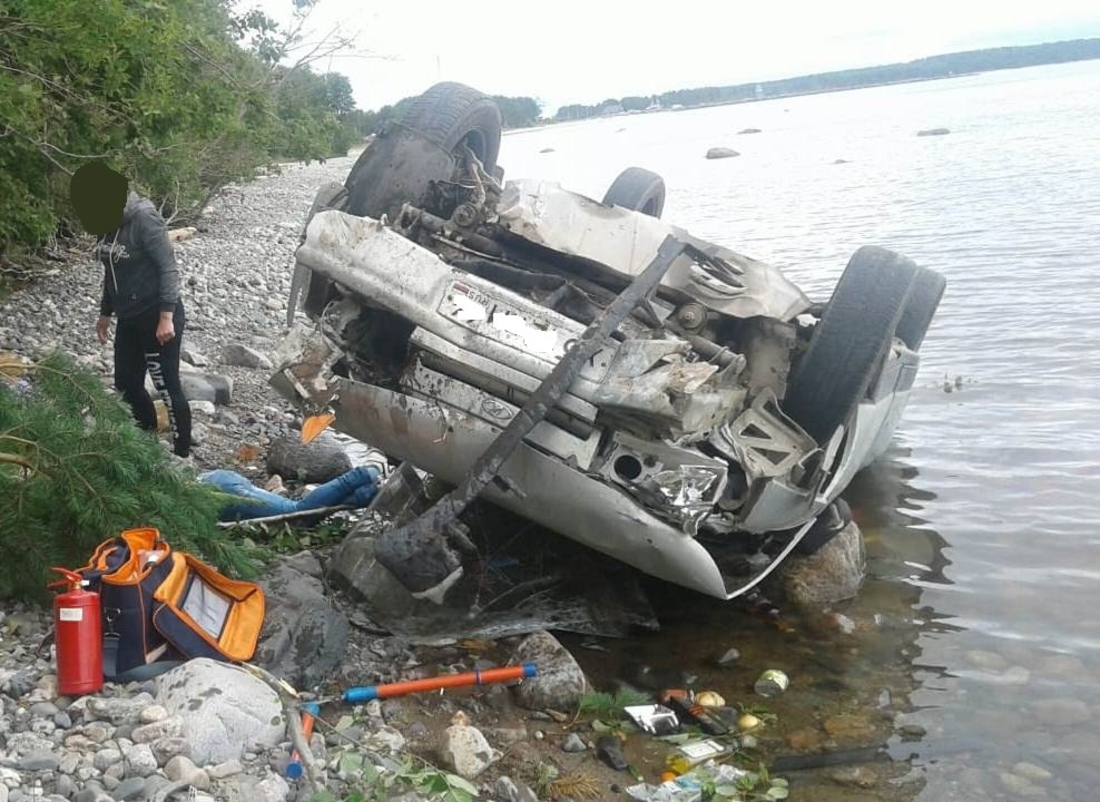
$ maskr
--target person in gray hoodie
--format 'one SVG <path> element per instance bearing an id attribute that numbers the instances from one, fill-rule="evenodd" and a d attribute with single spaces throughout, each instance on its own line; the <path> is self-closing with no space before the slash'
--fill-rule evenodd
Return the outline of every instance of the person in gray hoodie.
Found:
<path id="1" fill-rule="evenodd" d="M 70 199 L 84 229 L 98 237 L 96 253 L 104 268 L 104 280 L 96 332 L 101 344 L 108 341 L 111 315 L 118 318 L 114 344 L 114 383 L 142 428 L 154 432 L 157 426 L 155 406 L 144 386 L 147 373 L 167 407 L 175 454 L 187 458 L 191 447 L 191 413 L 179 377 L 180 348 L 185 325 L 178 270 L 164 220 L 151 201 L 130 191 L 127 179 L 101 162 L 90 162 L 74 172 L 70 185 Z"/>

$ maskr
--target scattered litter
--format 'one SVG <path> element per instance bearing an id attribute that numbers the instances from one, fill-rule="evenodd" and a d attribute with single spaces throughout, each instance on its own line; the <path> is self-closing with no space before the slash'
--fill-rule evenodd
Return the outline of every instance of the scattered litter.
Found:
<path id="1" fill-rule="evenodd" d="M 640 729 L 653 735 L 662 736 L 673 734 L 679 731 L 680 723 L 674 711 L 663 705 L 654 704 L 650 705 L 639 705 L 623 707 L 623 710 Z"/>

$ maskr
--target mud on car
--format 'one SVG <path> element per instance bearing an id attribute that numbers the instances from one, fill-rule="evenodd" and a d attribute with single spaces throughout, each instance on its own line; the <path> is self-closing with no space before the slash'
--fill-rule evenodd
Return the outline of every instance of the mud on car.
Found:
<path id="1" fill-rule="evenodd" d="M 446 587 L 462 570 L 460 512 L 476 495 L 649 574 L 715 597 L 732 598 L 753 587 L 796 549 L 813 549 L 847 521 L 840 495 L 856 473 L 885 451 L 905 406 L 918 369 L 920 347 L 945 289 L 945 278 L 896 253 L 869 244 L 855 250 L 828 300 L 815 303 L 778 268 L 695 236 L 661 220 L 666 188 L 660 176 L 639 167 L 626 168 L 600 201 L 535 178 L 507 179 L 500 165 L 501 116 L 493 101 L 468 86 L 444 82 L 423 93 L 402 119 L 376 134 L 342 183 L 320 187 L 297 250 L 286 337 L 272 384 L 308 412 L 330 412 L 334 427 L 456 488 L 420 522 L 383 534 L 377 557 L 409 590 L 424 594 Z"/>

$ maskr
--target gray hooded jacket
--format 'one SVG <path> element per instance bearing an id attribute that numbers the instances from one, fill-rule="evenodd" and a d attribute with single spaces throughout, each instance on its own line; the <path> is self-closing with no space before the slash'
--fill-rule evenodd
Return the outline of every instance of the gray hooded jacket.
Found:
<path id="1" fill-rule="evenodd" d="M 163 312 L 172 312 L 179 301 L 179 274 L 172 246 L 168 238 L 166 224 L 152 202 L 130 192 L 119 228 L 101 237 L 97 247 L 97 254 L 104 267 L 104 282 L 100 311 L 105 317 L 114 314 L 120 319 L 131 319 L 156 306 Z"/>

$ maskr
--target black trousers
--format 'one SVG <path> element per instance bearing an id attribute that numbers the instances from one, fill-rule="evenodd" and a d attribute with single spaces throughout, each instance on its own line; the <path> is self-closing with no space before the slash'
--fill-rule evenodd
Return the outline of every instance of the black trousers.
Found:
<path id="1" fill-rule="evenodd" d="M 166 406 L 176 454 L 185 458 L 189 455 L 191 446 L 191 413 L 189 403 L 184 395 L 179 374 L 181 342 L 185 325 L 185 315 L 182 301 L 176 304 L 173 320 L 175 336 L 163 346 L 158 343 L 155 336 L 159 318 L 159 310 L 155 306 L 133 318 L 118 321 L 114 345 L 114 385 L 132 410 L 141 429 L 156 431 L 156 412 L 153 402 L 145 388 L 145 377 L 147 372 Z"/>

